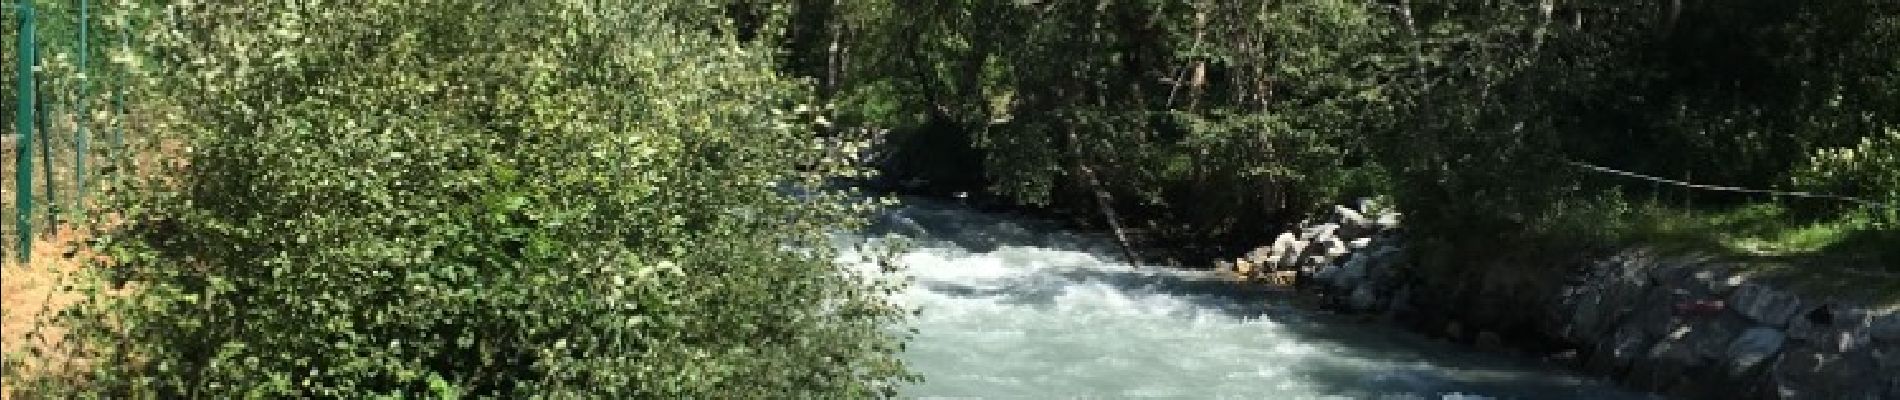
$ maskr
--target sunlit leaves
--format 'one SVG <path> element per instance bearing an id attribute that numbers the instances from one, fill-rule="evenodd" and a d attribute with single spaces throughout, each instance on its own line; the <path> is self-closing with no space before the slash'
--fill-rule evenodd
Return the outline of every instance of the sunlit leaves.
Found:
<path id="1" fill-rule="evenodd" d="M 809 101 L 801 84 L 774 74 L 769 51 L 702 24 L 725 17 L 702 2 L 516 2 L 387 0 L 334 5 L 218 1 L 174 2 L 162 8 L 170 23 L 152 28 L 142 53 L 165 55 L 141 84 L 138 108 L 165 112 L 150 141 L 186 147 L 176 174 L 135 181 L 113 207 L 128 210 L 128 224 L 104 236 L 100 245 L 142 289 L 129 296 L 98 298 L 72 319 L 86 345 L 140 362 L 100 364 L 84 390 L 113 396 L 143 391 L 159 396 L 429 396 L 668 397 L 732 396 L 861 397 L 886 393 L 903 373 L 893 354 L 899 343 L 885 328 L 902 314 L 882 297 L 889 291 L 832 264 L 823 240 L 867 210 L 822 186 L 831 177 L 861 174 L 859 167 L 816 144 L 817 111 L 774 113 Z"/>

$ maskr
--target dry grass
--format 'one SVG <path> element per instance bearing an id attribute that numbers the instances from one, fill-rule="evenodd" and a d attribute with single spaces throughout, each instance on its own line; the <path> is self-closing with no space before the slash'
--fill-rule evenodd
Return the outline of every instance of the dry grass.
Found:
<path id="1" fill-rule="evenodd" d="M 9 362 L 22 359 L 11 357 L 33 348 L 44 349 L 57 349 L 64 338 L 64 332 L 50 320 L 60 311 L 83 299 L 83 295 L 69 288 L 91 256 L 82 245 L 86 235 L 78 230 L 62 227 L 53 234 L 34 242 L 31 263 L 20 264 L 14 254 L 8 254 L 0 273 L 5 275 L 0 280 L 4 287 L 0 294 L 3 299 L 0 308 L 4 323 L 0 325 L 0 351 L 8 355 Z M 15 390 L 12 382 L 0 383 L 0 398 L 13 398 Z M 50 365 L 58 362 L 45 356 L 56 356 L 49 354 L 31 360 L 29 364 Z M 11 364 L 9 369 L 30 368 L 34 365 Z M 18 372 L 38 372 L 38 371 L 7 371 L 10 376 Z"/>

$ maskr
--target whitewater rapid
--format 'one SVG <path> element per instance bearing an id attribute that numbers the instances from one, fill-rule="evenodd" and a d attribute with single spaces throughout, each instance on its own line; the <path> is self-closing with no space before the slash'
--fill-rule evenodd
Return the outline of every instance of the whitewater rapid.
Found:
<path id="1" fill-rule="evenodd" d="M 1566 373 L 1531 360 L 1484 353 L 1376 324 L 1353 322 L 1294 307 L 1280 295 L 1233 283 L 1207 272 L 1130 266 L 1118 260 L 1112 242 L 1103 237 L 1074 232 L 1045 221 L 976 212 L 950 203 L 908 198 L 905 206 L 886 211 L 869 230 L 846 239 L 844 258 L 863 262 L 862 243 L 907 242 L 896 260 L 913 283 L 896 300 L 922 312 L 909 323 L 918 332 L 902 357 L 925 381 L 906 388 L 901 395 L 916 398 L 1220 398 L 1253 399 L 1351 398 L 1404 399 L 1516 398 L 1557 399 L 1645 398 L 1600 382 Z"/>

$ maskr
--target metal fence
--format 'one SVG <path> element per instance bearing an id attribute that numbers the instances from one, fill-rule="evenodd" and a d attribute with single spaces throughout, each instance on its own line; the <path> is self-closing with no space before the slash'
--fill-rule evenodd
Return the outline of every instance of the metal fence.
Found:
<path id="1" fill-rule="evenodd" d="M 0 119 L 6 120 L 5 151 L 15 156 L 12 163 L 1 162 L 11 180 L 0 184 L 0 221 L 12 221 L 11 229 L 0 229 L 0 242 L 18 246 L 0 245 L 0 258 L 6 250 L 23 263 L 30 261 L 35 238 L 64 228 L 83 228 L 95 210 L 88 210 L 89 201 L 97 194 L 99 178 L 114 171 L 124 144 L 126 74 L 120 63 L 102 62 L 103 56 L 114 47 L 130 55 L 132 42 L 126 18 L 110 21 L 88 0 L 13 0 L 4 6 L 4 28 L 0 28 L 0 38 L 9 38 L 0 54 L 0 94 Z M 106 146 L 93 146 L 95 134 L 109 139 Z"/>

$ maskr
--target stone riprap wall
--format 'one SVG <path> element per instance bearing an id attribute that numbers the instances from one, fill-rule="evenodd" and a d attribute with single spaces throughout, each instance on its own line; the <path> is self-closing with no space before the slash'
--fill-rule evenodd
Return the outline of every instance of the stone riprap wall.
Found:
<path id="1" fill-rule="evenodd" d="M 1556 342 L 1573 350 L 1560 357 L 1591 373 L 1615 379 L 1633 388 L 1684 398 L 1839 399 L 1900 399 L 1900 310 L 1799 294 L 1749 279 L 1742 271 L 1713 258 L 1690 256 L 1665 257 L 1646 249 L 1630 249 L 1599 260 L 1578 271 L 1552 299 L 1522 299 L 1541 326 L 1543 338 L 1501 338 L 1482 327 L 1451 327 L 1445 334 L 1459 336 L 1471 330 L 1479 347 L 1497 346 L 1505 340 Z M 1399 230 L 1398 215 L 1363 201 L 1359 208 L 1337 206 L 1332 213 L 1279 236 L 1274 243 L 1217 266 L 1242 276 L 1322 295 L 1330 306 L 1349 311 L 1401 316 L 1413 312 L 1419 280 L 1414 278 Z M 1412 319 L 1457 321 L 1470 316 L 1443 315 Z"/>
<path id="2" fill-rule="evenodd" d="M 1549 319 L 1551 334 L 1579 346 L 1582 365 L 1590 371 L 1615 377 L 1637 388 L 1688 397 L 1827 399 L 1900 399 L 1900 311 L 1814 296 L 1801 296 L 1784 289 L 1750 281 L 1745 274 L 1720 261 L 1702 257 L 1662 257 L 1647 249 L 1625 251 L 1594 264 L 1563 292 Z"/>
<path id="3" fill-rule="evenodd" d="M 1408 309 L 1411 287 L 1400 275 L 1406 271 L 1403 242 L 1400 234 L 1400 214 L 1386 210 L 1371 200 L 1362 200 L 1358 207 L 1337 206 L 1319 219 L 1302 222 L 1293 231 L 1280 234 L 1271 245 L 1258 248 L 1235 260 L 1217 262 L 1216 267 L 1247 279 L 1283 286 L 1297 286 L 1305 290 L 1325 295 L 1336 307 L 1365 312 L 1377 311 L 1400 312 Z"/>

